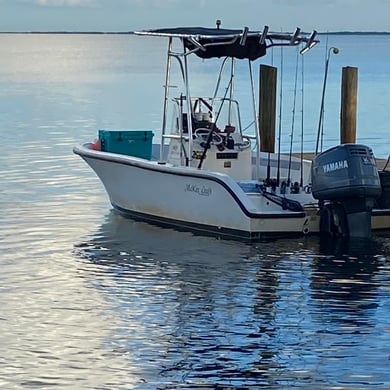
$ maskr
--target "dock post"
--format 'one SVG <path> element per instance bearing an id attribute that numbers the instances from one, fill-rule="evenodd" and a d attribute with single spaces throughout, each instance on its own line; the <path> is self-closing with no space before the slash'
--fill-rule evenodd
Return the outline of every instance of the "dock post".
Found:
<path id="1" fill-rule="evenodd" d="M 260 67 L 259 114 L 258 120 L 260 137 L 260 151 L 265 152 L 274 153 L 275 149 L 275 134 L 276 112 L 276 95 L 277 69 L 274 67 L 261 64 Z"/>
<path id="2" fill-rule="evenodd" d="M 356 127 L 357 105 L 357 81 L 358 69 L 355 67 L 343 67 L 342 72 L 341 106 L 340 129 L 340 144 L 352 143 L 356 143 Z"/>

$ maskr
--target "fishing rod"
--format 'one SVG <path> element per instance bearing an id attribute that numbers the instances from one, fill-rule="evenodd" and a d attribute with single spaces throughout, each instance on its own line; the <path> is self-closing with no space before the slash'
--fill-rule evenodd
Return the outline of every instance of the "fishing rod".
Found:
<path id="1" fill-rule="evenodd" d="M 287 184 L 290 185 L 291 183 L 291 166 L 292 158 L 293 140 L 295 125 L 296 100 L 297 92 L 298 67 L 298 56 L 299 52 L 297 49 L 296 54 L 296 61 L 295 76 L 294 89 L 293 100 L 292 121 L 292 125 L 290 137 L 290 145 L 289 156 L 288 173 L 288 177 Z"/>
<path id="2" fill-rule="evenodd" d="M 383 171 L 385 171 L 390 161 L 390 155 L 389 155 L 386 163 L 383 169 Z"/>
<path id="3" fill-rule="evenodd" d="M 304 56 L 302 56 L 301 59 L 301 146 L 300 167 L 300 186 L 302 189 L 303 185 L 303 172 L 304 166 L 303 162 L 304 136 Z"/>
<path id="4" fill-rule="evenodd" d="M 280 78 L 281 80 L 280 84 L 279 101 L 279 113 L 278 134 L 278 149 L 277 170 L 277 174 L 276 185 L 279 186 L 280 184 L 280 167 L 281 159 L 280 155 L 281 151 L 281 144 L 282 122 L 282 116 L 283 94 L 283 71 L 284 69 L 283 46 L 281 46 L 281 65 L 280 63 L 281 74 Z"/>
<path id="5" fill-rule="evenodd" d="M 228 92 L 232 84 L 233 80 L 233 76 L 232 74 L 228 84 L 228 85 L 225 91 L 225 93 L 223 97 L 215 119 L 210 128 L 206 141 L 203 146 L 203 151 L 198 165 L 198 169 L 201 169 L 203 163 L 205 159 L 207 152 L 207 151 L 210 147 L 212 139 L 216 126 L 217 121 L 221 112 L 222 107 L 225 100 Z"/>

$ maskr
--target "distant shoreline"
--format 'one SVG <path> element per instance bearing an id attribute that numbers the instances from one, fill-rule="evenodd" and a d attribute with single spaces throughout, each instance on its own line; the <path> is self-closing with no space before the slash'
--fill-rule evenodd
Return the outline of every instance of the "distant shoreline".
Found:
<path id="1" fill-rule="evenodd" d="M 57 31 L 7 31 L 0 31 L 0 34 L 75 34 L 73 35 L 80 34 L 91 35 L 95 34 L 97 35 L 110 34 L 108 35 L 115 34 L 119 35 L 128 34 L 133 34 L 135 33 L 130 31 L 128 32 L 110 32 L 88 31 Z"/>
<path id="2" fill-rule="evenodd" d="M 133 31 L 115 32 L 93 31 L 0 31 L 0 34 L 68 34 L 79 35 L 83 34 L 88 35 L 131 35 L 135 33 Z M 390 32 L 386 31 L 374 31 L 376 32 L 370 31 L 333 31 L 331 32 L 318 32 L 318 35 L 390 35 Z"/>

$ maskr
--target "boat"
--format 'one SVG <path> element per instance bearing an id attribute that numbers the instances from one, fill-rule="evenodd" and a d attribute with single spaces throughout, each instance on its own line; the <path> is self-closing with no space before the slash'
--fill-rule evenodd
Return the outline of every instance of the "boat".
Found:
<path id="1" fill-rule="evenodd" d="M 265 90 L 263 97 L 263 114 L 258 118 L 252 63 L 263 57 L 275 46 L 294 47 L 303 55 L 319 43 L 316 32 L 304 33 L 298 28 L 293 32 L 271 32 L 266 25 L 262 31 L 252 31 L 245 27 L 239 30 L 221 28 L 218 22 L 215 28 L 193 27 L 179 27 L 137 31 L 133 33 L 141 37 L 160 37 L 168 40 L 162 123 L 157 135 L 151 130 L 113 130 L 99 129 L 97 140 L 74 147 L 73 151 L 86 161 L 103 183 L 114 209 L 125 216 L 161 225 L 229 238 L 253 241 L 269 235 L 280 236 L 320 233 L 347 236 L 370 236 L 372 229 L 390 228 L 389 190 L 384 191 L 371 149 L 364 145 L 345 144 L 319 154 L 313 161 L 287 154 L 276 153 L 262 143 L 268 129 L 273 127 L 272 116 L 267 116 L 274 92 Z M 220 69 L 215 78 L 214 94 L 193 96 L 189 62 L 196 61 L 220 60 Z M 248 62 L 248 91 L 245 109 L 235 94 L 237 80 L 236 73 L 243 68 L 236 63 Z M 179 67 L 180 86 L 173 89 L 172 68 L 175 64 Z M 272 86 L 272 69 L 264 67 L 264 85 Z M 251 118 L 244 121 L 251 124 L 252 131 L 243 125 L 243 112 L 250 113 Z M 378 199 L 385 193 L 384 207 L 378 207 Z M 159 137 L 159 144 L 152 142 L 155 136 Z"/>

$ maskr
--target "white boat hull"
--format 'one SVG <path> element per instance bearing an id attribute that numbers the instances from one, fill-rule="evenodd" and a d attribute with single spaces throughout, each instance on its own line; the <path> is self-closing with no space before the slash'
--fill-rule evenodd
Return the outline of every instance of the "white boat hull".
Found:
<path id="1" fill-rule="evenodd" d="M 80 155 L 93 169 L 104 185 L 114 208 L 121 212 L 134 217 L 179 227 L 184 227 L 225 236 L 255 238 L 270 234 L 300 234 L 318 230 L 318 223 L 315 217 L 315 211 L 309 212 L 284 210 L 278 205 L 257 194 L 248 194 L 230 177 L 224 174 L 184 167 L 178 167 L 128 156 L 91 150 L 87 147 L 75 147 L 75 153 Z"/>

